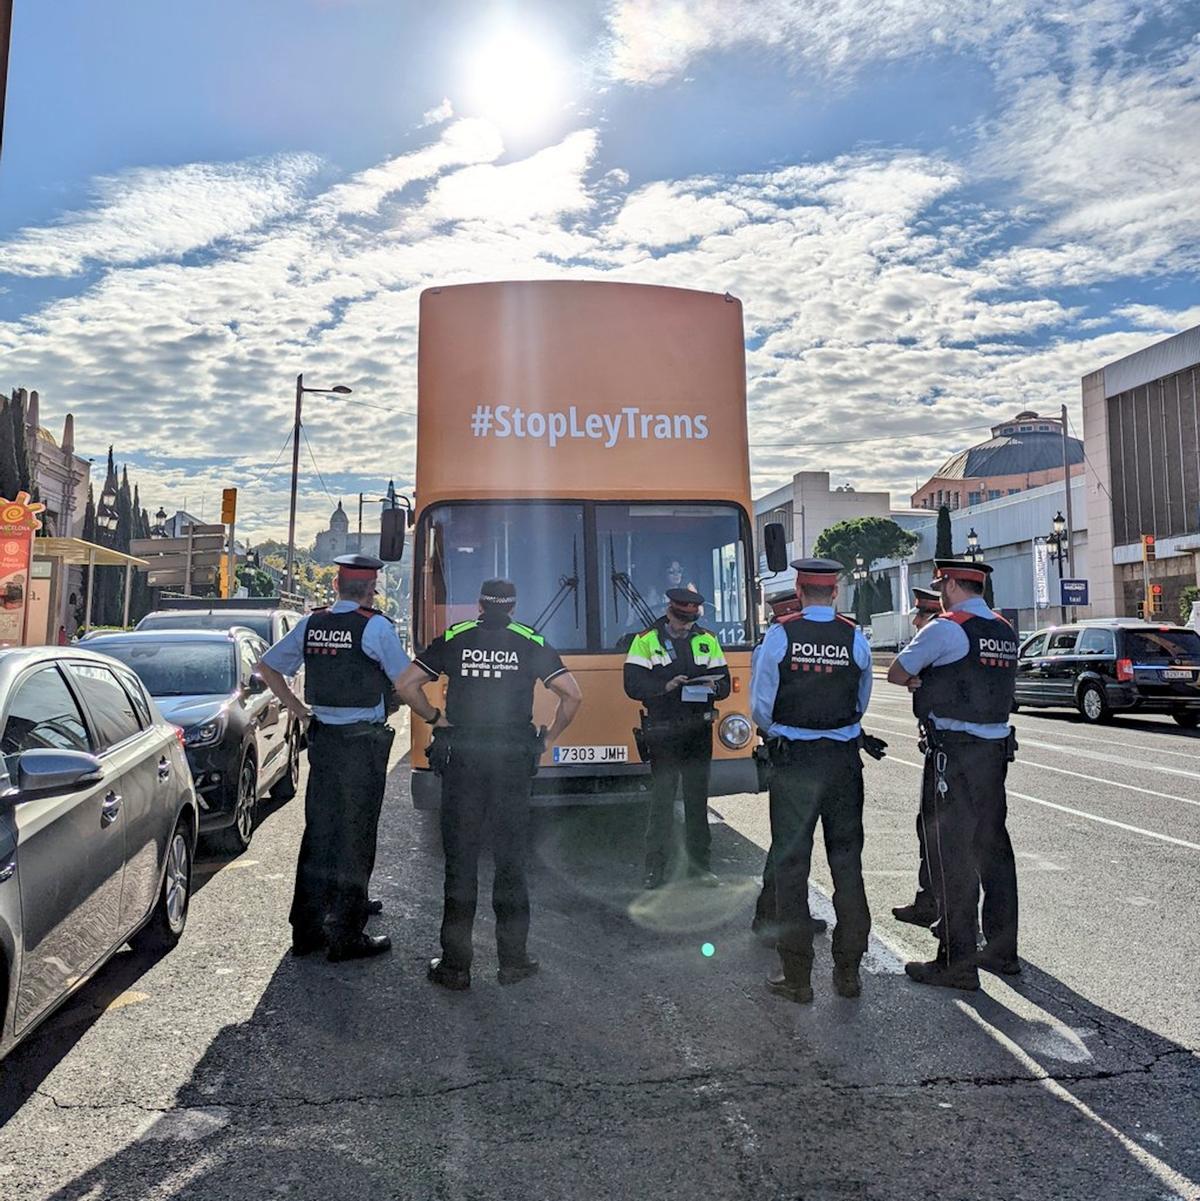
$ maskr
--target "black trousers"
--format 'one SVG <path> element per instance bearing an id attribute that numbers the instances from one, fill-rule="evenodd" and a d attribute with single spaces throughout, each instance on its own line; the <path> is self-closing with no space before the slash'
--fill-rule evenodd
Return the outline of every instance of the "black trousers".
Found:
<path id="1" fill-rule="evenodd" d="M 928 806 L 928 799 L 932 792 L 934 779 L 932 758 L 927 757 L 923 769 L 920 798 L 916 823 L 916 829 L 919 849 L 918 884 L 914 905 L 936 910 L 938 901 L 933 891 L 929 875 L 926 841 L 926 820 L 925 816 Z"/>
<path id="2" fill-rule="evenodd" d="M 308 733 L 309 772 L 305 798 L 305 827 L 300 849 L 290 920 L 297 940 L 317 937 L 327 929 L 330 941 L 351 941 L 362 933 L 367 921 L 367 891 L 375 860 L 378 823 L 386 783 L 387 763 L 395 732 L 383 723 L 360 722 L 349 725 L 331 725 L 312 720 Z"/>
<path id="3" fill-rule="evenodd" d="M 491 846 L 495 866 L 492 899 L 496 922 L 497 953 L 501 966 L 519 964 L 525 960 L 531 909 L 526 879 L 526 859 L 530 825 L 532 746 L 530 730 L 522 730 L 507 739 L 473 740 L 462 734 L 454 734 L 450 759 L 442 777 L 441 827 L 445 858 L 444 911 L 440 937 L 444 962 L 448 968 L 469 970 L 473 955 L 472 932 L 478 897 L 478 862 L 485 845 Z"/>
<path id="4" fill-rule="evenodd" d="M 756 902 L 754 921 L 758 923 L 774 923 L 776 919 L 776 874 L 774 854 L 774 842 L 768 849 L 762 876 L 762 886 Z"/>
<path id="5" fill-rule="evenodd" d="M 809 972 L 813 957 L 813 931 L 808 902 L 808 881 L 816 822 L 820 819 L 834 888 L 833 901 L 836 917 L 832 943 L 833 960 L 841 966 L 857 965 L 866 950 L 871 921 L 862 875 L 863 823 L 863 790 L 861 758 L 857 744 L 823 739 L 789 742 L 773 753 L 770 809 L 777 917 L 780 928 L 778 947 L 785 972 L 790 977 Z"/>
<path id="6" fill-rule="evenodd" d="M 708 796 L 712 751 L 712 731 L 708 724 L 690 723 L 667 735 L 651 739 L 648 747 L 651 767 L 652 791 L 646 830 L 645 849 L 647 869 L 663 870 L 669 858 L 674 830 L 674 805 L 677 791 L 682 790 L 685 820 L 685 844 L 689 871 L 709 871 L 711 839 L 708 823 Z"/>
<path id="7" fill-rule="evenodd" d="M 940 942 L 939 957 L 951 963 L 972 959 L 976 953 L 976 925 L 980 884 L 983 889 L 983 931 L 990 949 L 1005 957 L 1017 955 L 1018 899 L 1015 859 L 1006 825 L 1006 797 L 1007 751 L 1004 741 L 980 739 L 967 734 L 943 733 L 929 761 L 933 767 L 933 781 L 922 801 L 929 875 L 940 916 L 935 930 Z M 936 787 L 939 774 L 947 785 L 944 793 Z"/>

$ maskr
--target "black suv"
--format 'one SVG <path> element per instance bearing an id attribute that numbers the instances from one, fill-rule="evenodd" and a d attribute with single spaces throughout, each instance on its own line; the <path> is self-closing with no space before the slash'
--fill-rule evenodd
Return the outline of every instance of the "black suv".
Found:
<path id="1" fill-rule="evenodd" d="M 1200 634 L 1185 627 L 1115 619 L 1050 628 L 1032 635 L 1020 649 L 1014 709 L 1021 705 L 1032 707 L 1075 707 L 1089 723 L 1106 722 L 1117 712 L 1169 712 L 1180 725 L 1191 728 L 1200 725 Z"/>

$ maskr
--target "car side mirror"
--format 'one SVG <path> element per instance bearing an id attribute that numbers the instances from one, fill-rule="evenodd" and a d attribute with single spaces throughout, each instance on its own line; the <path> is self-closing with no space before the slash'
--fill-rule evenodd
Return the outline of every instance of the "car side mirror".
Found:
<path id="1" fill-rule="evenodd" d="M 268 685 L 265 679 L 256 671 L 252 672 L 247 683 L 247 691 L 253 694 L 261 693 L 267 691 Z"/>
<path id="2" fill-rule="evenodd" d="M 48 749 L 31 749 L 18 754 L 12 774 L 17 783 L 17 793 L 12 799 L 20 801 L 33 796 L 68 791 L 98 782 L 102 779 L 102 764 L 95 755 L 80 751 Z"/>
<path id="3" fill-rule="evenodd" d="M 764 530 L 764 546 L 768 568 L 773 574 L 785 571 L 788 566 L 786 533 L 782 524 L 773 522 L 765 525 Z"/>
<path id="4" fill-rule="evenodd" d="M 401 508 L 387 508 L 381 513 L 381 528 L 379 558 L 385 562 L 399 562 L 403 556 L 406 535 L 405 510 Z"/>

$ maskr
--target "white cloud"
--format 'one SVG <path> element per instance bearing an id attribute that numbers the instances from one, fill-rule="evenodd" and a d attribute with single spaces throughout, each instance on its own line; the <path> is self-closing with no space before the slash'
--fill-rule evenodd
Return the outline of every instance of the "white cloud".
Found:
<path id="1" fill-rule="evenodd" d="M 697 238 L 732 229 L 745 222 L 747 217 L 745 212 L 715 195 L 699 195 L 688 192 L 682 186 L 656 182 L 641 189 L 626 200 L 612 227 L 611 233 L 615 241 L 653 247 L 684 243 Z"/>
<path id="2" fill-rule="evenodd" d="M 192 164 L 171 168 L 144 168 L 95 181 L 96 204 L 91 210 L 69 213 L 52 226 L 22 229 L 0 247 L 0 274 L 69 276 L 81 271 L 87 263 L 128 264 L 184 254 L 251 230 L 295 210 L 319 163 L 310 155 L 289 155 L 258 162 L 235 164 Z"/>
<path id="3" fill-rule="evenodd" d="M 453 105 L 448 97 L 444 97 L 438 105 L 428 110 L 424 113 L 420 122 L 420 127 L 428 127 L 443 123 L 451 118 L 454 114 Z"/>

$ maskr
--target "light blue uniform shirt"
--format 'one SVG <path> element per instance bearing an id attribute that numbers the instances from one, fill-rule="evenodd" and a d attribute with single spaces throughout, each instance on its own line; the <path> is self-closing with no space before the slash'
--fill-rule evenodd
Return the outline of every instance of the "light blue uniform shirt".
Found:
<path id="1" fill-rule="evenodd" d="M 861 732 L 861 722 L 833 729 L 813 730 L 773 722 L 772 718 L 779 682 L 779 665 L 786 655 L 790 640 L 785 623 L 777 623 L 769 628 L 762 642 L 753 654 L 750 693 L 752 718 L 768 737 L 779 737 L 794 741 L 808 741 L 823 739 L 844 742 L 856 740 Z M 862 671 L 858 693 L 858 708 L 860 717 L 866 710 L 872 690 L 872 664 L 870 648 L 861 630 L 855 629 L 852 658 Z M 814 622 L 831 622 L 836 619 L 833 606 L 806 606 L 802 611 L 803 617 Z"/>
<path id="2" fill-rule="evenodd" d="M 378 662 L 389 680 L 395 680 L 408 667 L 410 662 L 390 621 L 378 614 L 371 617 L 364 628 L 362 639 L 362 650 L 370 658 Z M 262 656 L 263 663 L 286 676 L 294 675 L 303 665 L 305 636 L 308 620 L 306 616 Z M 373 707 L 337 707 L 318 705 L 311 706 L 314 717 L 325 724 L 338 725 L 360 722 L 382 722 L 387 718 L 383 701 Z M 344 613 L 354 611 L 360 607 L 356 601 L 340 600 L 329 607 L 331 613 Z"/>
<path id="3" fill-rule="evenodd" d="M 925 625 L 896 659 L 909 675 L 919 675 L 925 668 L 950 665 L 962 659 L 969 653 L 969 639 L 963 629 L 955 622 L 943 619 L 933 619 Z M 965 732 L 983 739 L 998 740 L 1008 738 L 1009 724 L 982 724 L 941 717 L 931 712 L 930 718 L 937 729 Z M 953 606 L 953 611 L 967 612 L 974 616 L 993 618 L 993 612 L 981 597 L 972 597 Z"/>

